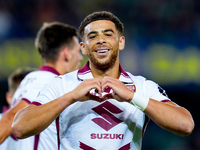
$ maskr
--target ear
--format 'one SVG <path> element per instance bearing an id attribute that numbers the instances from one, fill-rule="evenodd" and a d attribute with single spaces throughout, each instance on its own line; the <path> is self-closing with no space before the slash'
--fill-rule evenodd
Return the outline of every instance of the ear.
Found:
<path id="1" fill-rule="evenodd" d="M 123 50 L 125 46 L 125 37 L 124 36 L 120 36 L 119 41 L 119 50 Z"/>
<path id="2" fill-rule="evenodd" d="M 70 54 L 71 50 L 67 47 L 66 47 L 62 50 L 62 54 L 65 60 L 68 61 L 69 61 L 71 57 L 71 52 Z"/>
<path id="3" fill-rule="evenodd" d="M 11 105 L 13 95 L 9 92 L 7 92 L 6 95 L 6 99 L 8 104 Z"/>
<path id="4" fill-rule="evenodd" d="M 83 55 L 87 55 L 86 46 L 85 48 L 85 43 L 83 42 L 81 42 L 80 45 L 81 50 Z"/>

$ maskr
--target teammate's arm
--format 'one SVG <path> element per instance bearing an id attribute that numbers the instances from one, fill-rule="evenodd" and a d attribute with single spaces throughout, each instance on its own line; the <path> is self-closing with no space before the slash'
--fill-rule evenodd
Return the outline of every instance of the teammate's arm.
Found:
<path id="1" fill-rule="evenodd" d="M 29 104 L 26 101 L 22 100 L 21 101 L 12 108 L 11 108 L 8 110 L 3 114 L 1 119 L 0 120 L 0 144 L 9 136 L 11 135 L 11 124 L 12 126 L 13 119 L 16 113 L 21 109 L 27 106 Z"/>
<path id="2" fill-rule="evenodd" d="M 188 110 L 184 108 L 179 106 L 172 102 L 160 102 L 153 99 L 149 99 L 148 105 L 144 111 L 145 114 L 152 120 L 161 127 L 178 135 L 185 136 L 190 134 L 194 128 L 194 122 L 192 117 Z M 108 87 L 112 88 L 118 97 L 120 97 L 120 101 L 125 101 L 130 102 L 134 96 L 135 93 L 127 88 L 120 80 L 109 77 L 104 77 L 102 84 L 102 91 L 104 91 L 104 89 Z"/>

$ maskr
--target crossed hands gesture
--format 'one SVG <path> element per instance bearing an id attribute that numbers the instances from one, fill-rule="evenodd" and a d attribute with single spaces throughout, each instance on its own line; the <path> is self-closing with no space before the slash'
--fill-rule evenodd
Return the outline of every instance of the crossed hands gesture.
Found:
<path id="1" fill-rule="evenodd" d="M 73 97 L 74 101 L 78 101 L 95 100 L 101 102 L 107 99 L 112 98 L 122 102 L 125 101 L 129 102 L 132 100 L 134 93 L 135 92 L 131 90 L 124 84 L 119 80 L 111 77 L 105 76 L 101 82 L 98 78 L 86 79 L 79 84 L 72 92 L 71 90 Z M 114 92 L 107 92 L 105 95 L 105 91 L 110 91 L 110 90 Z"/>

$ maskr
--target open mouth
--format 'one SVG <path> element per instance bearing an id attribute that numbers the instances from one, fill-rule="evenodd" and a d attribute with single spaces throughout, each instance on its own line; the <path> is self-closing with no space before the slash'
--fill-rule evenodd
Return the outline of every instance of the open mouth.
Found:
<path id="1" fill-rule="evenodd" d="M 109 49 L 105 50 L 95 50 L 95 52 L 100 53 L 105 53 L 111 50 Z"/>

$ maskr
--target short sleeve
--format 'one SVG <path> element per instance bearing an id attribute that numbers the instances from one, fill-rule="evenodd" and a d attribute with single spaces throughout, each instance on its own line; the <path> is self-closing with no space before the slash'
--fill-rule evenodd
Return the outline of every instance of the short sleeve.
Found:
<path id="1" fill-rule="evenodd" d="M 146 92 L 149 97 L 150 98 L 154 99 L 158 101 L 170 101 L 170 99 L 169 99 L 167 94 L 165 90 L 158 85 L 158 84 L 153 81 L 149 80 L 145 80 L 144 85 Z"/>

